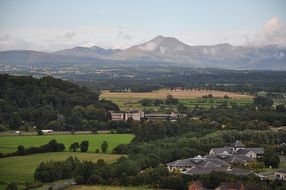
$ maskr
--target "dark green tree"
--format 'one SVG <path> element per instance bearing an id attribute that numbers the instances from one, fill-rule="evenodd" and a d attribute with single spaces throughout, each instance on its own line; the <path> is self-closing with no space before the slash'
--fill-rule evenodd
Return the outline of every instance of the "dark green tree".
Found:
<path id="1" fill-rule="evenodd" d="M 22 120 L 20 114 L 17 112 L 13 112 L 10 117 L 9 125 L 11 129 L 15 129 L 14 130 L 19 128 L 21 126 L 22 122 Z"/>
<path id="2" fill-rule="evenodd" d="M 74 151 L 72 152 L 76 152 L 79 147 L 80 147 L 78 142 L 74 142 L 76 143 L 71 144 L 69 148 L 69 150 Z"/>
<path id="3" fill-rule="evenodd" d="M 25 153 L 25 147 L 23 145 L 19 145 L 17 148 L 17 154 L 22 155 L 26 154 Z"/>
<path id="4" fill-rule="evenodd" d="M 103 141 L 102 145 L 101 143 L 101 149 L 103 153 L 106 153 L 108 148 L 108 143 L 106 141 Z"/>
<path id="5" fill-rule="evenodd" d="M 89 141 L 85 141 L 87 140 L 83 141 L 80 143 L 80 148 L 81 152 L 87 152 L 89 145 Z"/>

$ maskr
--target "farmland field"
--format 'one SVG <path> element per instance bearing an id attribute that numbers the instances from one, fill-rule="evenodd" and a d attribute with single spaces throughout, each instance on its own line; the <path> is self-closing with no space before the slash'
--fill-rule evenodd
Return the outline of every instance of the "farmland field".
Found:
<path id="1" fill-rule="evenodd" d="M 225 96 L 226 95 L 230 97 L 230 98 L 239 99 L 250 99 L 253 97 L 252 96 L 244 94 L 214 90 L 199 90 L 195 89 L 189 90 L 175 90 L 165 89 L 161 89 L 156 91 L 150 92 L 118 92 L 102 91 L 100 97 L 103 98 L 108 99 L 117 98 L 132 99 L 136 98 L 137 99 L 162 99 L 166 98 L 166 96 L 170 94 L 176 98 L 181 99 L 190 99 L 199 98 L 205 95 L 211 94 L 215 97 L 219 97 L 221 98 Z"/>
<path id="2" fill-rule="evenodd" d="M 169 94 L 180 100 L 178 101 L 188 107 L 194 107 L 197 105 L 201 107 L 208 108 L 212 106 L 216 107 L 220 105 L 226 101 L 230 104 L 234 103 L 239 106 L 240 105 L 244 105 L 253 103 L 252 96 L 244 94 L 228 92 L 213 90 L 175 90 L 161 89 L 161 90 L 150 92 L 143 93 L 123 92 L 118 92 L 102 91 L 100 97 L 100 98 L 110 100 L 119 106 L 123 110 L 134 109 L 141 110 L 146 109 L 150 109 L 157 110 L 160 106 L 169 107 L 175 107 L 173 106 L 162 105 L 158 106 L 142 106 L 139 101 L 143 99 L 166 99 L 166 96 Z M 206 99 L 202 99 L 201 97 L 208 94 L 212 94 L 214 98 L 210 100 Z M 223 98 L 226 94 L 230 99 L 225 99 Z"/>
<path id="3" fill-rule="evenodd" d="M 48 161 L 52 159 L 55 160 L 64 160 L 68 158 L 70 156 L 75 156 L 81 160 L 87 160 L 96 161 L 99 159 L 103 159 L 107 162 L 111 162 L 116 160 L 117 159 L 123 155 L 107 154 L 84 153 L 78 152 L 57 152 L 55 153 L 46 153 L 36 154 L 24 156 L 18 156 L 14 157 L 2 158 L 0 160 L 0 182 L 2 182 L 6 183 L 10 181 L 24 182 L 25 181 L 33 181 L 33 174 L 35 170 L 36 167 L 43 161 Z"/>
<path id="4" fill-rule="evenodd" d="M 107 152 L 111 153 L 112 149 L 118 145 L 121 144 L 125 144 L 129 143 L 133 139 L 134 135 L 130 134 L 84 134 L 74 135 L 68 134 L 70 135 L 55 135 L 33 136 L 4 136 L 0 137 L 0 152 L 3 153 L 15 152 L 17 148 L 18 145 L 22 145 L 27 148 L 32 146 L 36 147 L 41 145 L 46 144 L 51 140 L 54 139 L 58 141 L 59 143 L 63 143 L 65 146 L 67 152 L 70 145 L 75 142 L 79 142 L 79 143 L 84 140 L 90 141 L 89 142 L 89 147 L 88 152 L 94 152 L 98 147 L 100 150 L 100 147 L 103 141 L 107 141 L 109 146 Z"/>

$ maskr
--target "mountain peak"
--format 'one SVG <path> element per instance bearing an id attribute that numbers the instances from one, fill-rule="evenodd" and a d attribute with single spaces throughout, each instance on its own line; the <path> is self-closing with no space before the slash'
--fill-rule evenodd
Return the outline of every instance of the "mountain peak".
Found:
<path id="1" fill-rule="evenodd" d="M 167 38 L 162 35 L 159 35 L 157 36 L 152 40 L 158 39 L 162 39 Z"/>

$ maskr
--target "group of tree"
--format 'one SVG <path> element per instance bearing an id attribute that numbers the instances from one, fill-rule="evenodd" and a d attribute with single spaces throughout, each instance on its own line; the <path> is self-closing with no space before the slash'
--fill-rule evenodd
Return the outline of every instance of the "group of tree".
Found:
<path id="1" fill-rule="evenodd" d="M 138 102 L 140 102 L 142 106 L 159 106 L 163 104 L 166 105 L 175 105 L 179 103 L 178 99 L 173 97 L 172 95 L 167 95 L 166 99 L 165 100 L 161 99 L 143 99 Z"/>
<path id="2" fill-rule="evenodd" d="M 36 79 L 32 77 L 24 76 L 15 76 L 5 75 L 1 74 L 0 79 L 0 123 L 7 129 L 17 130 L 21 129 L 23 130 L 31 128 L 35 126 L 39 129 L 68 130 L 75 129 L 80 130 L 82 123 L 94 120 L 99 121 L 105 121 L 109 119 L 108 110 L 116 110 L 118 109 L 117 105 L 105 100 L 99 100 L 97 94 L 84 87 L 80 87 L 70 82 L 52 78 L 53 77 L 44 77 L 40 79 Z"/>
<path id="3" fill-rule="evenodd" d="M 34 154 L 40 153 L 53 152 L 61 152 L 65 150 L 65 148 L 64 144 L 60 143 L 59 143 L 55 140 L 51 140 L 48 144 L 42 145 L 38 147 L 30 147 L 26 148 L 22 145 L 20 145 L 17 147 L 17 151 L 12 153 L 8 153 L 6 154 L 0 153 L 0 157 L 1 157 L 20 156 Z"/>
<path id="4" fill-rule="evenodd" d="M 69 148 L 69 150 L 74 151 L 72 152 L 76 152 L 78 148 L 79 149 L 80 149 L 81 152 L 87 152 L 89 147 L 89 141 L 85 141 L 87 140 L 83 141 L 79 144 L 78 142 L 72 143 Z M 106 141 L 103 141 L 102 145 L 101 143 L 101 149 L 103 153 L 106 153 L 108 148 L 108 143 Z M 100 151 L 96 149 L 97 154 Z"/>

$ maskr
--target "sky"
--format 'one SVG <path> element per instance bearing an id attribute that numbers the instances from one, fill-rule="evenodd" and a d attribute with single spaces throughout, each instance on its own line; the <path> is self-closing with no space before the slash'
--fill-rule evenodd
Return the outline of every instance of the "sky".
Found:
<path id="1" fill-rule="evenodd" d="M 95 45 L 107 48 L 117 48 L 124 49 L 147 41 L 158 35 L 169 36 L 175 37 L 184 42 L 190 45 L 209 45 L 223 43 L 228 43 L 233 45 L 256 46 L 262 46 L 272 44 L 286 46 L 286 0 L 179 0 L 57 0 L 0 0 L 0 51 L 16 49 L 29 49 L 43 51 L 52 51 L 79 46 L 85 46 L 87 47 Z"/>

